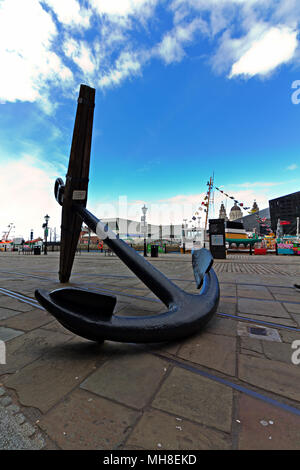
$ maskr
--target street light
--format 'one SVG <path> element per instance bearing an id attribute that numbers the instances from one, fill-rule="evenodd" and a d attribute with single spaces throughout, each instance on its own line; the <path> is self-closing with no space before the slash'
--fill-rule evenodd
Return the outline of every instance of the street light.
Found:
<path id="1" fill-rule="evenodd" d="M 141 219 L 141 220 L 143 223 L 144 241 L 144 257 L 147 257 L 147 253 L 146 238 L 146 232 L 147 228 L 146 221 L 146 213 L 148 209 L 145 205 L 142 208 L 143 215 Z"/>
<path id="2" fill-rule="evenodd" d="M 183 254 L 185 254 L 185 247 L 186 235 L 186 231 L 187 223 L 186 225 L 187 219 L 183 219 L 183 223 L 184 222 L 182 226 L 183 228 L 182 234 L 183 236 Z"/>
<path id="3" fill-rule="evenodd" d="M 44 228 L 44 234 L 45 242 L 44 255 L 47 255 L 47 244 L 48 228 L 48 223 L 50 218 L 51 217 L 47 215 L 44 217 L 45 221 L 45 222 L 42 227 Z"/>

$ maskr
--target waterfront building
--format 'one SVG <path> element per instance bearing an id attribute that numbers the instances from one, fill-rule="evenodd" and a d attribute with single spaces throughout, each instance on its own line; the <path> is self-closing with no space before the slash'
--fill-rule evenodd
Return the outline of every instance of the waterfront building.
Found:
<path id="1" fill-rule="evenodd" d="M 300 191 L 283 196 L 273 199 L 269 201 L 270 212 L 271 220 L 271 224 L 273 232 L 276 233 L 278 221 L 279 220 L 285 224 L 282 226 L 283 234 L 296 234 L 297 228 L 297 218 L 300 218 Z"/>
<path id="2" fill-rule="evenodd" d="M 219 219 L 224 219 L 226 222 L 228 219 L 228 217 L 227 216 L 225 207 L 223 203 L 221 203 L 219 214 Z"/>
<path id="3" fill-rule="evenodd" d="M 235 203 L 233 207 L 231 208 L 229 216 L 229 220 L 231 221 L 235 221 L 237 219 L 242 217 L 243 215 L 243 214 L 239 206 Z"/>

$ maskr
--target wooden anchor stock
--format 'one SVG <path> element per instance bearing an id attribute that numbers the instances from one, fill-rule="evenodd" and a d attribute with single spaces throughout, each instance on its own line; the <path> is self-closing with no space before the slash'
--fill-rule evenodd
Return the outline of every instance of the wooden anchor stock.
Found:
<path id="1" fill-rule="evenodd" d="M 61 232 L 61 248 L 59 274 L 60 283 L 68 283 L 71 273 L 82 225 L 82 220 L 78 214 L 72 208 L 74 202 L 78 202 L 85 207 L 87 202 L 87 197 L 89 177 L 90 155 L 91 150 L 92 134 L 95 99 L 95 89 L 89 87 L 85 85 L 81 85 L 78 101 L 68 169 L 64 191 L 61 195 L 63 198 Z"/>

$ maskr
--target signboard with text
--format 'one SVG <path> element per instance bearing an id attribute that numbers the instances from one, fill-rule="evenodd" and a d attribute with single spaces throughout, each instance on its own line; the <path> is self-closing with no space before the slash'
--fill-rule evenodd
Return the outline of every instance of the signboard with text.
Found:
<path id="1" fill-rule="evenodd" d="M 226 259 L 225 236 L 225 223 L 224 219 L 209 219 L 209 238 L 210 250 L 214 259 Z"/>

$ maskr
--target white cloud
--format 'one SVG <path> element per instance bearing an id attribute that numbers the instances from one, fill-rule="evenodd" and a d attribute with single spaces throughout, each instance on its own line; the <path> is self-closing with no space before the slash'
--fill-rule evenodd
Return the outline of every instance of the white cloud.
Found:
<path id="1" fill-rule="evenodd" d="M 33 227 L 35 237 L 42 236 L 43 232 L 42 226 L 46 213 L 50 215 L 49 227 L 57 227 L 57 233 L 59 233 L 61 210 L 53 195 L 53 190 L 56 172 L 53 168 L 49 167 L 46 169 L 41 168 L 41 163 L 36 159 L 29 155 L 23 155 L 21 158 L 1 164 L 0 183 L 0 200 L 6 202 L 1 204 L 0 213 L 0 237 L 9 223 L 13 222 L 15 226 L 15 232 L 16 236 L 23 236 L 25 239 L 29 238 L 30 231 Z"/>
<path id="2" fill-rule="evenodd" d="M 130 16 L 134 16 L 140 19 L 148 17 L 152 15 L 155 7 L 159 0 L 90 0 L 91 5 L 93 6 L 100 15 L 107 15 L 111 17 L 111 19 L 117 21 L 117 19 L 125 19 Z"/>
<path id="3" fill-rule="evenodd" d="M 49 87 L 49 81 L 57 85 L 61 83 L 65 86 L 72 81 L 72 73 L 62 62 L 59 56 L 52 51 L 52 43 L 57 34 L 57 29 L 50 16 L 41 6 L 37 0 L 20 1 L 16 0 L 3 0 L 0 4 L 0 61 L 1 65 L 0 84 L 0 102 L 11 101 L 40 101 L 50 110 L 49 101 L 44 89 L 46 82 Z"/>
<path id="4" fill-rule="evenodd" d="M 288 166 L 287 169 L 288 170 L 292 171 L 297 169 L 298 167 L 298 165 L 296 164 L 292 164 Z"/>
<path id="5" fill-rule="evenodd" d="M 183 46 L 185 44 L 192 42 L 197 31 L 207 32 L 207 25 L 202 19 L 198 18 L 193 20 L 189 23 L 183 23 L 179 25 L 175 26 L 175 28 L 164 36 L 161 42 L 157 47 L 157 53 L 162 57 L 164 61 L 168 64 L 172 62 L 177 62 L 181 61 L 185 54 Z"/>
<path id="6" fill-rule="evenodd" d="M 158 48 L 159 53 L 166 63 L 168 64 L 172 62 L 177 62 L 181 61 L 181 60 L 185 54 L 184 50 L 182 46 L 175 36 L 171 34 L 167 34 L 163 39 Z"/>
<path id="7" fill-rule="evenodd" d="M 80 28 L 88 28 L 90 24 L 91 11 L 85 8 L 82 8 L 77 0 L 44 0 L 45 4 L 51 8 L 54 12 L 57 17 L 58 21 L 63 24 L 68 26 Z"/>
<path id="8" fill-rule="evenodd" d="M 219 73 L 229 72 L 229 78 L 240 75 L 250 78 L 256 75 L 262 75 L 266 76 L 282 64 L 299 60 L 297 49 L 298 44 L 297 35 L 300 19 L 300 4 L 295 0 L 279 0 L 275 2 L 271 0 L 173 0 L 171 7 L 175 18 L 186 18 L 197 13 L 206 18 L 209 31 L 208 36 L 212 39 L 218 39 L 218 46 L 210 61 L 215 71 Z"/>
<path id="9" fill-rule="evenodd" d="M 238 75 L 245 75 L 251 77 L 255 75 L 267 75 L 280 65 L 288 62 L 293 58 L 298 44 L 297 37 L 297 32 L 285 27 L 284 26 L 270 28 L 262 37 L 255 41 L 247 51 L 238 61 L 233 64 L 229 77 L 231 78 Z"/>
<path id="10" fill-rule="evenodd" d="M 115 63 L 108 72 L 102 75 L 98 82 L 99 86 L 103 88 L 117 85 L 126 78 L 140 74 L 141 70 L 141 59 L 137 56 L 139 55 L 131 52 L 123 51 L 119 56 Z"/>
<path id="11" fill-rule="evenodd" d="M 244 182 L 246 183 L 242 183 L 232 186 L 247 187 L 245 188 L 256 187 L 271 187 L 276 186 L 287 183 L 285 182 L 255 182 L 249 183 L 251 182 Z"/>
<path id="12" fill-rule="evenodd" d="M 38 103 L 49 114 L 56 108 L 51 98 L 53 90 L 60 88 L 65 96 L 70 96 L 77 84 L 83 81 L 92 86 L 108 87 L 120 85 L 125 79 L 141 75 L 144 66 L 154 58 L 160 58 L 165 64 L 178 63 L 188 56 L 189 47 L 203 38 L 206 42 L 204 54 L 201 49 L 197 52 L 198 56 L 206 56 L 214 71 L 225 74 L 232 78 L 241 75 L 248 78 L 258 75 L 267 76 L 281 64 L 300 60 L 297 37 L 300 18 L 300 4 L 293 0 L 186 0 L 0 0 L 0 56 L 1 64 L 0 87 L 0 102 L 30 101 Z M 165 9 L 166 15 L 155 16 L 157 5 Z"/>
<path id="13" fill-rule="evenodd" d="M 68 37 L 63 45 L 63 49 L 66 56 L 70 59 L 72 59 L 75 64 L 81 69 L 84 74 L 91 74 L 95 72 L 97 65 L 96 60 L 91 49 L 87 43 L 83 41 L 77 41 L 71 37 Z"/>

